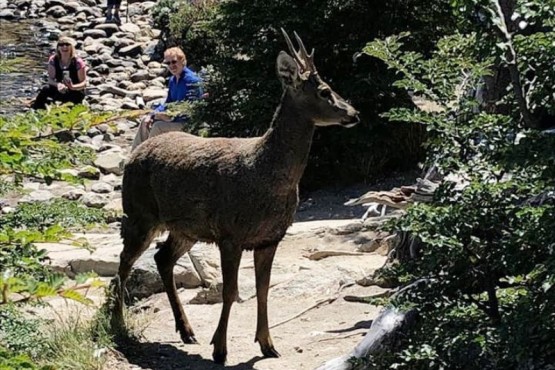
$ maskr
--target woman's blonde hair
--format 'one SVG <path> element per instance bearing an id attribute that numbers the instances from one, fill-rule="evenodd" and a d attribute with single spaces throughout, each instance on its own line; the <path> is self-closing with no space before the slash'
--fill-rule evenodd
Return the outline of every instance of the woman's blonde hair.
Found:
<path id="1" fill-rule="evenodd" d="M 164 57 L 166 60 L 171 57 L 175 57 L 182 61 L 185 66 L 187 61 L 186 56 L 182 49 L 178 47 L 173 47 L 168 49 L 164 52 Z"/>
<path id="2" fill-rule="evenodd" d="M 75 46 L 75 42 L 72 38 L 65 36 L 63 36 L 58 39 L 56 47 L 56 54 L 59 60 L 60 58 L 61 60 L 61 53 L 59 47 L 60 44 L 65 43 L 69 44 L 69 49 L 70 59 L 71 59 L 76 56 Z"/>

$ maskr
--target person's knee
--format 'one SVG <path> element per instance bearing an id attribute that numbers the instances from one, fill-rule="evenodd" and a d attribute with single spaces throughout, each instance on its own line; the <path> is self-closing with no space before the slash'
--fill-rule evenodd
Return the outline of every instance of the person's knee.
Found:
<path id="1" fill-rule="evenodd" d="M 183 125 L 181 122 L 165 121 L 157 121 L 152 124 L 152 126 L 149 135 L 149 137 L 151 137 L 165 133 L 169 132 L 178 131 L 183 131 Z"/>

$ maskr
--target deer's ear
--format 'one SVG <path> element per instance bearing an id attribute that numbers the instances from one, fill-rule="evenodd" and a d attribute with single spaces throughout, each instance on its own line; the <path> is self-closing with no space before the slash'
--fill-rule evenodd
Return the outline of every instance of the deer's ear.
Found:
<path id="1" fill-rule="evenodd" d="M 295 61 L 290 55 L 283 51 L 281 51 L 277 58 L 277 72 L 279 77 L 284 85 L 289 86 L 296 88 L 300 84 L 301 80 L 299 74 L 299 67 Z"/>

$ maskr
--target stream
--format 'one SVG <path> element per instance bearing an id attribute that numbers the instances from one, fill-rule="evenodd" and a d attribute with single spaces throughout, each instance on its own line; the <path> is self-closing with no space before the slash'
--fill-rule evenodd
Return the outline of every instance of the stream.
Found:
<path id="1" fill-rule="evenodd" d="M 0 64 L 11 64 L 10 61 L 16 59 L 15 70 L 10 72 L 0 72 L 0 115 L 12 114 L 20 112 L 26 109 L 26 103 L 36 95 L 38 89 L 42 85 L 46 75 L 46 65 L 50 44 L 47 39 L 49 34 L 42 31 L 40 23 L 36 20 L 23 20 L 13 21 L 0 19 Z"/>

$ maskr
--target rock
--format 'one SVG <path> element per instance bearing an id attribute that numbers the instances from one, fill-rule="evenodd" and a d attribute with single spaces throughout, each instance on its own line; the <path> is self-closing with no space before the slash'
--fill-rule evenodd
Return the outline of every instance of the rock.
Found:
<path id="1" fill-rule="evenodd" d="M 19 200 L 20 203 L 37 202 L 42 202 L 50 200 L 54 198 L 54 194 L 47 190 L 36 190 L 32 192 L 31 193 L 24 196 Z"/>
<path id="2" fill-rule="evenodd" d="M 154 100 L 156 99 L 165 98 L 168 92 L 164 89 L 150 88 L 148 88 L 144 90 L 142 95 L 145 102 L 149 102 Z"/>
<path id="3" fill-rule="evenodd" d="M 158 251 L 154 249 L 149 249 L 139 258 L 134 267 L 126 286 L 129 294 L 130 298 L 144 298 L 160 292 L 165 291 L 154 259 L 154 254 Z M 201 281 L 188 255 L 186 254 L 178 260 L 174 268 L 174 277 L 176 286 L 178 289 L 182 287 L 189 288 L 200 287 Z"/>
<path id="4" fill-rule="evenodd" d="M 117 87 L 112 85 L 104 85 L 104 91 L 110 92 L 120 96 L 128 97 L 133 98 L 140 95 L 141 93 L 137 91 L 130 91 L 123 89 Z"/>
<path id="5" fill-rule="evenodd" d="M 80 169 L 78 175 L 82 178 L 97 180 L 100 178 L 100 172 L 96 167 L 90 166 L 86 166 Z"/>
<path id="6" fill-rule="evenodd" d="M 121 106 L 122 109 L 133 110 L 137 110 L 141 108 L 136 104 L 132 102 L 124 102 Z"/>
<path id="7" fill-rule="evenodd" d="M 119 48 L 118 54 L 123 57 L 135 57 L 141 54 L 143 45 L 141 44 L 132 44 L 134 45 L 127 46 L 120 49 Z"/>
<path id="8" fill-rule="evenodd" d="M 97 182 L 91 185 L 91 191 L 97 193 L 102 194 L 106 194 L 110 193 L 114 190 L 112 186 L 110 184 L 103 182 Z"/>
<path id="9" fill-rule="evenodd" d="M 131 91 L 135 91 L 142 90 L 146 89 L 146 84 L 143 82 L 139 82 L 135 83 L 132 83 L 127 86 L 127 90 Z M 141 98 L 142 100 L 142 97 Z M 143 103 L 144 105 L 144 102 Z"/>
<path id="10" fill-rule="evenodd" d="M 120 236 L 116 234 L 79 234 L 75 236 L 85 240 L 95 248 L 94 252 L 72 246 L 67 243 L 36 243 L 38 248 L 47 250 L 50 261 L 51 267 L 55 270 L 65 273 L 72 278 L 77 274 L 88 272 L 94 272 L 101 276 L 114 276 L 117 272 L 119 264 L 119 255 L 122 248 Z"/>
<path id="11" fill-rule="evenodd" d="M 73 1 L 69 1 L 67 2 L 63 2 L 63 4 L 62 6 L 70 13 L 76 13 L 81 7 L 81 5 L 77 2 Z"/>
<path id="12" fill-rule="evenodd" d="M 103 208 L 108 202 L 108 198 L 103 194 L 99 194 L 90 192 L 86 192 L 82 197 L 80 201 L 88 207 L 95 208 Z"/>
<path id="13" fill-rule="evenodd" d="M 114 174 L 109 174 L 102 177 L 101 180 L 106 183 L 112 186 L 114 190 L 121 190 L 121 186 L 122 180 L 121 176 L 118 176 Z"/>
<path id="14" fill-rule="evenodd" d="M 102 11 L 96 7 L 79 7 L 76 11 L 77 13 L 81 13 L 82 12 L 86 14 L 91 17 L 95 17 L 97 18 L 102 17 Z"/>
<path id="15" fill-rule="evenodd" d="M 120 198 L 116 199 L 113 199 L 108 202 L 103 208 L 108 211 L 113 211 L 116 215 L 120 215 L 123 214 L 122 202 Z"/>
<path id="16" fill-rule="evenodd" d="M 128 32 L 133 34 L 137 34 L 142 30 L 137 25 L 130 22 L 129 23 L 125 23 L 120 26 L 120 30 L 124 32 Z"/>
<path id="17" fill-rule="evenodd" d="M 126 158 L 124 157 L 122 153 L 113 151 L 109 152 L 101 153 L 94 162 L 95 166 L 101 169 L 105 173 L 112 173 L 118 175 L 123 175 L 123 168 L 124 162 Z"/>
<path id="18" fill-rule="evenodd" d="M 67 15 L 67 11 L 61 6 L 54 6 L 50 8 L 49 8 L 46 13 L 51 16 L 55 18 L 60 18 Z"/>
<path id="19" fill-rule="evenodd" d="M 4 207 L 0 207 L 1 212 L 0 213 L 3 214 L 7 214 L 12 213 L 16 211 L 16 209 L 15 207 L 5 206 Z"/>
<path id="20" fill-rule="evenodd" d="M 63 194 L 62 193 L 62 198 L 70 200 L 77 200 L 81 198 L 85 193 L 85 191 L 81 189 L 72 189 L 67 192 Z"/>
<path id="21" fill-rule="evenodd" d="M 78 171 L 75 169 L 64 169 L 56 171 L 59 173 L 63 176 L 68 175 L 77 178 L 78 176 Z"/>
<path id="22" fill-rule="evenodd" d="M 147 80 L 151 77 L 149 77 L 149 73 L 147 71 L 141 70 L 142 71 L 138 71 L 130 76 L 130 78 L 132 82 L 138 82 Z"/>
<path id="23" fill-rule="evenodd" d="M 76 139 L 78 142 L 90 144 L 92 142 L 90 137 L 89 136 L 81 135 L 76 138 Z"/>
<path id="24" fill-rule="evenodd" d="M 107 33 L 105 30 L 99 29 L 89 29 L 82 32 L 85 37 L 91 37 L 95 39 L 101 38 L 105 38 L 107 37 Z"/>
<path id="25" fill-rule="evenodd" d="M 11 20 L 17 18 L 15 11 L 11 9 L 4 9 L 0 10 L 0 19 L 6 19 Z"/>
<path id="26" fill-rule="evenodd" d="M 83 31 L 91 28 L 91 22 L 81 21 L 76 23 L 75 22 L 74 29 L 78 31 Z M 84 45 L 86 43 L 87 39 L 85 39 L 84 41 Z"/>
<path id="27" fill-rule="evenodd" d="M 108 37 L 112 35 L 113 33 L 118 32 L 118 27 L 116 24 L 112 23 L 104 23 L 95 26 L 94 29 L 96 29 L 104 31 Z"/>
<path id="28" fill-rule="evenodd" d="M 87 130 L 87 136 L 89 137 L 93 137 L 103 133 L 97 128 L 99 127 L 92 127 Z"/>

